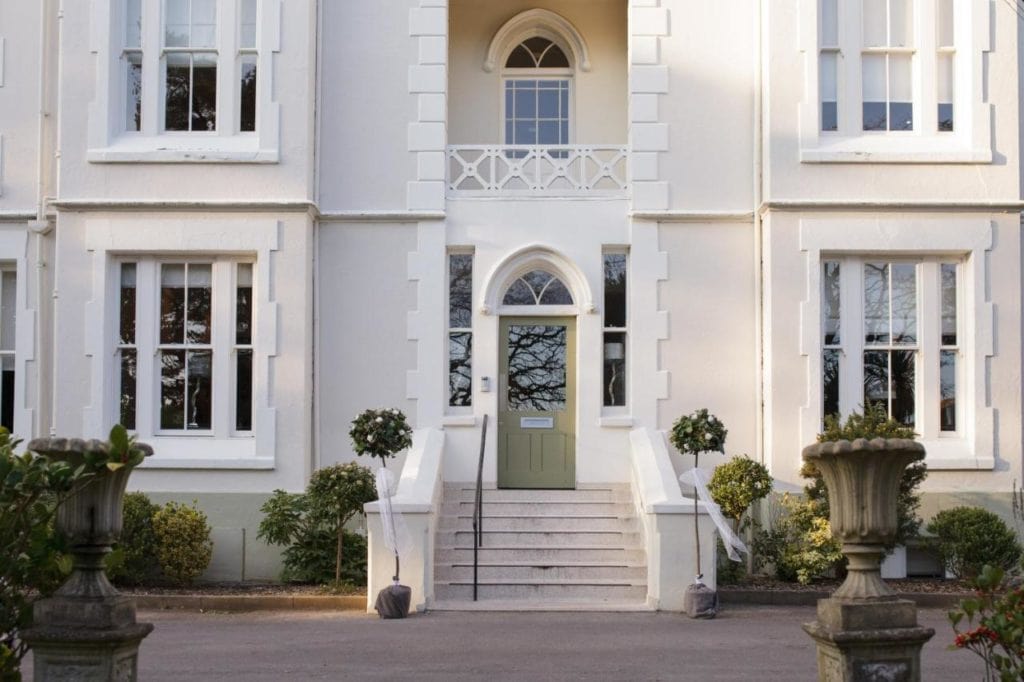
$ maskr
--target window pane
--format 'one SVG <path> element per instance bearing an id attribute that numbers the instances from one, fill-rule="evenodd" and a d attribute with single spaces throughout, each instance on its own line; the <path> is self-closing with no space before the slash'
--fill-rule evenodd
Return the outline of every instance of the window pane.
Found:
<path id="1" fill-rule="evenodd" d="M 193 59 L 192 130 L 200 130 L 212 131 L 216 129 L 216 90 L 217 68 L 216 55 L 204 54 L 196 54 Z"/>
<path id="2" fill-rule="evenodd" d="M 125 8 L 125 40 L 124 47 L 129 48 L 133 47 L 137 48 L 141 47 L 141 0 L 127 0 Z"/>
<path id="3" fill-rule="evenodd" d="M 864 47 L 879 47 L 887 45 L 887 5 L 886 0 L 863 0 L 862 4 L 863 10 L 863 31 Z"/>
<path id="4" fill-rule="evenodd" d="M 604 337 L 604 343 L 603 402 L 604 406 L 624 406 L 626 402 L 626 334 L 622 332 L 605 332 Z"/>
<path id="5" fill-rule="evenodd" d="M 841 342 L 840 331 L 840 264 L 836 262 L 825 262 L 823 270 L 823 290 L 822 295 L 824 325 L 825 329 L 824 340 L 825 345 L 836 345 Z"/>
<path id="6" fill-rule="evenodd" d="M 449 258 L 449 328 L 468 328 L 472 326 L 472 264 L 473 256 L 469 254 L 451 254 Z"/>
<path id="7" fill-rule="evenodd" d="M 535 68 L 535 63 L 534 58 L 524 45 L 518 45 L 510 54 L 506 61 L 505 67 L 510 68 Z"/>
<path id="8" fill-rule="evenodd" d="M 820 5 L 820 45 L 824 47 L 838 46 L 838 25 L 837 4 L 838 0 L 821 0 Z"/>
<path id="9" fill-rule="evenodd" d="M 165 344 L 183 343 L 184 339 L 185 315 L 185 265 L 162 265 L 161 270 L 161 308 L 160 331 L 160 343 Z"/>
<path id="10" fill-rule="evenodd" d="M 911 55 L 889 55 L 889 97 L 890 101 L 889 130 L 913 130 L 912 60 Z"/>
<path id="11" fill-rule="evenodd" d="M 956 351 L 940 351 L 940 430 L 948 432 L 956 431 Z"/>
<path id="12" fill-rule="evenodd" d="M 16 347 L 16 316 L 17 286 L 16 271 L 4 271 L 0 277 L 0 350 L 9 351 L 14 351 Z"/>
<path id="13" fill-rule="evenodd" d="M 189 110 L 191 95 L 191 78 L 190 57 L 186 54 L 168 54 L 166 58 L 165 107 L 165 129 L 169 131 L 184 131 L 189 130 Z"/>
<path id="14" fill-rule="evenodd" d="M 188 393 L 186 397 L 187 421 L 186 429 L 209 429 L 211 424 L 212 388 L 212 354 L 208 351 L 188 351 L 187 356 L 188 370 L 187 385 Z"/>
<path id="15" fill-rule="evenodd" d="M 236 372 L 235 431 L 252 431 L 252 401 L 253 351 L 249 349 L 237 349 Z"/>
<path id="16" fill-rule="evenodd" d="M 566 327 L 555 325 L 511 325 L 508 329 L 508 383 L 507 404 L 509 410 L 530 411 L 552 411 L 565 409 L 566 395 Z"/>
<path id="17" fill-rule="evenodd" d="M 837 57 L 836 52 L 821 53 L 819 67 L 821 106 L 821 128 L 824 132 L 837 130 Z"/>
<path id="18" fill-rule="evenodd" d="M 187 342 L 203 344 L 210 343 L 211 335 L 210 328 L 211 324 L 212 284 L 212 266 L 208 264 L 188 266 L 187 309 Z"/>
<path id="19" fill-rule="evenodd" d="M 13 354 L 4 354 L 0 360 L 0 426 L 7 428 L 9 432 L 13 432 L 14 426 L 15 382 L 16 377 L 15 360 Z"/>
<path id="20" fill-rule="evenodd" d="M 890 17 L 889 38 L 888 45 L 892 47 L 903 47 L 912 45 L 913 39 L 912 0 L 889 0 Z"/>
<path id="21" fill-rule="evenodd" d="M 239 46 L 244 49 L 248 48 L 251 49 L 256 47 L 256 36 L 257 4 L 256 0 L 241 0 L 240 9 L 240 27 Z"/>
<path id="22" fill-rule="evenodd" d="M 567 56 L 560 47 L 552 44 L 545 52 L 540 62 L 539 66 L 543 68 L 568 68 L 570 65 Z"/>
<path id="23" fill-rule="evenodd" d="M 216 0 L 191 0 L 192 4 L 191 29 L 191 47 L 211 48 L 216 46 Z"/>
<path id="24" fill-rule="evenodd" d="M 557 279 L 553 279 L 545 288 L 539 298 L 539 304 L 544 305 L 571 305 L 573 302 L 571 294 L 562 282 Z"/>
<path id="25" fill-rule="evenodd" d="M 941 298 L 942 312 L 941 341 L 942 345 L 957 345 L 957 264 L 941 264 L 941 285 L 942 289 Z"/>
<path id="26" fill-rule="evenodd" d="M 604 327 L 626 327 L 627 275 L 627 260 L 625 254 L 604 254 Z"/>
<path id="27" fill-rule="evenodd" d="M 536 119 L 536 93 L 535 89 L 517 89 L 515 93 L 515 117 L 518 119 Z M 534 82 L 533 87 L 536 87 Z"/>
<path id="28" fill-rule="evenodd" d="M 538 116 L 542 118 L 556 119 L 559 115 L 559 91 L 556 89 L 543 89 L 538 91 Z"/>
<path id="29" fill-rule="evenodd" d="M 243 345 L 252 344 L 252 291 L 253 265 L 249 263 L 242 263 L 237 265 L 236 300 L 235 312 L 236 316 L 235 325 L 235 343 Z"/>
<path id="30" fill-rule="evenodd" d="M 954 44 L 954 15 L 953 0 L 936 0 L 937 28 L 937 43 L 939 47 L 952 47 Z"/>
<path id="31" fill-rule="evenodd" d="M 126 105 L 125 118 L 126 130 L 133 131 L 139 131 L 141 126 L 142 64 L 142 53 L 133 52 L 126 55 Z"/>
<path id="32" fill-rule="evenodd" d="M 185 350 L 180 350 L 160 351 L 161 380 L 160 429 L 177 430 L 184 429 L 185 425 Z"/>
<path id="33" fill-rule="evenodd" d="M 134 344 L 136 337 L 136 263 L 122 263 L 120 270 L 120 309 L 119 342 L 123 344 Z"/>
<path id="34" fill-rule="evenodd" d="M 886 59 L 884 55 L 864 55 L 862 59 L 863 101 L 863 130 L 887 130 L 886 83 Z"/>
<path id="35" fill-rule="evenodd" d="M 938 101 L 938 127 L 940 131 L 953 131 L 953 125 L 953 54 L 940 54 L 937 59 L 938 83 L 937 97 Z"/>
<path id="36" fill-rule="evenodd" d="M 839 403 L 840 375 L 840 350 L 831 349 L 823 351 L 823 415 L 829 415 L 838 414 L 840 410 Z"/>
<path id="37" fill-rule="evenodd" d="M 915 426 L 915 351 L 890 351 L 892 386 L 892 395 L 891 416 L 898 421 L 908 426 Z"/>
<path id="38" fill-rule="evenodd" d="M 170 47 L 189 47 L 189 0 L 165 0 L 165 46 Z"/>
<path id="39" fill-rule="evenodd" d="M 120 386 L 119 409 L 119 422 L 127 429 L 136 429 L 137 391 L 137 351 L 133 349 L 121 349 L 120 354 Z"/>
<path id="40" fill-rule="evenodd" d="M 537 131 L 535 121 L 517 121 L 515 124 L 515 135 L 514 144 L 524 144 L 531 145 L 536 144 L 536 139 Z"/>
<path id="41" fill-rule="evenodd" d="M 539 270 L 534 270 L 523 275 L 521 279 L 529 285 L 538 300 L 544 289 L 553 278 L 552 274 Z"/>
<path id="42" fill-rule="evenodd" d="M 240 101 L 240 120 L 239 129 L 243 132 L 255 131 L 256 127 L 257 70 L 256 55 L 248 55 L 241 58 Z"/>
<path id="43" fill-rule="evenodd" d="M 864 311 L 865 343 L 889 343 L 889 288 L 888 284 L 889 274 L 888 264 L 880 263 L 865 263 L 864 268 Z"/>
<path id="44" fill-rule="evenodd" d="M 916 266 L 912 264 L 891 264 L 890 269 L 892 281 L 892 343 L 915 343 L 917 339 L 916 328 L 917 317 L 916 300 Z"/>
<path id="45" fill-rule="evenodd" d="M 503 299 L 503 305 L 533 305 L 537 302 L 534 294 L 532 290 L 522 279 L 518 279 L 508 288 Z"/>
<path id="46" fill-rule="evenodd" d="M 472 334 L 467 332 L 449 333 L 449 406 L 456 407 L 472 405 L 471 383 L 472 379 Z"/>

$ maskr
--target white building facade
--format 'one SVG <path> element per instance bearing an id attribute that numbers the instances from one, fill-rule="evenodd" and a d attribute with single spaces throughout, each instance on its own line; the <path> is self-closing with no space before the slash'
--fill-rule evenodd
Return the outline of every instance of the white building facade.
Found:
<path id="1" fill-rule="evenodd" d="M 337 2 L 266 0 L 39 0 L 0 7 L 0 419 L 22 438 L 49 433 L 100 436 L 120 420 L 156 449 L 131 482 L 157 499 L 196 499 L 215 525 L 213 577 L 274 578 L 278 558 L 255 538 L 260 506 L 274 489 L 300 491 L 315 468 L 354 459 L 347 433 L 351 419 L 365 407 L 399 406 L 417 429 L 417 444 L 394 467 L 403 471 L 399 497 L 419 538 L 417 604 L 431 601 L 443 485 L 476 480 L 483 416 L 490 415 L 482 468 L 485 487 L 570 488 L 623 485 L 639 513 L 647 568 L 647 604 L 672 609 L 691 572 L 678 566 L 689 554 L 673 534 L 687 517 L 676 476 L 693 463 L 667 448 L 662 434 L 678 416 L 705 406 L 729 427 L 728 455 L 746 453 L 770 466 L 779 490 L 799 489 L 800 447 L 813 441 L 824 414 L 876 401 L 917 431 L 928 450 L 925 511 L 968 501 L 1009 515 L 1010 490 L 1022 478 L 1020 24 L 1011 7 L 982 0 L 792 0 L 743 4 L 666 0 L 404 0 Z M 371 535 L 371 588 L 388 577 Z"/>

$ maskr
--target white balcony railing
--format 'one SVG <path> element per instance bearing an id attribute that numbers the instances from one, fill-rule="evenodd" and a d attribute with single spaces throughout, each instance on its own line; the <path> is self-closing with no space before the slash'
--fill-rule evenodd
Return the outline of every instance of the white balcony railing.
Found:
<path id="1" fill-rule="evenodd" d="M 606 196 L 610 197 L 625 196 L 627 189 L 627 150 L 626 146 L 596 145 L 459 145 L 448 147 L 448 192 L 450 196 L 504 196 L 511 197 L 534 196 Z"/>

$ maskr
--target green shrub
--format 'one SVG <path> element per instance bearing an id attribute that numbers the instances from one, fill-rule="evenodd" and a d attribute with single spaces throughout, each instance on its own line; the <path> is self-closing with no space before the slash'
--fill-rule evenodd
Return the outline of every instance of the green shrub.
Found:
<path id="1" fill-rule="evenodd" d="M 412 429 L 408 424 L 404 413 L 395 408 L 387 409 L 366 410 L 357 416 L 351 425 L 350 435 L 356 455 L 367 455 L 381 458 L 382 465 L 386 464 L 386 459 L 412 446 Z"/>
<path id="2" fill-rule="evenodd" d="M 206 515 L 197 508 L 195 501 L 192 506 L 169 502 L 153 515 L 152 526 L 157 543 L 156 554 L 163 575 L 171 581 L 181 584 L 189 584 L 206 570 L 212 557 L 212 544 Z"/>
<path id="3" fill-rule="evenodd" d="M 945 566 L 959 578 L 975 579 L 986 564 L 1006 571 L 1015 569 L 1022 553 L 1022 549 L 1011 529 L 996 514 L 980 508 L 962 506 L 941 511 L 927 524 L 927 531 L 934 536 L 927 544 L 939 555 Z"/>
<path id="4" fill-rule="evenodd" d="M 708 484 L 708 489 L 713 499 L 720 507 L 723 515 L 732 521 L 734 531 L 739 531 L 741 520 L 754 502 L 767 496 L 772 491 L 773 479 L 764 465 L 744 455 L 732 459 L 716 467 Z"/>
<path id="5" fill-rule="evenodd" d="M 319 583 L 349 581 L 366 583 L 366 539 L 344 530 L 344 525 L 356 514 L 361 513 L 364 504 L 377 499 L 373 473 L 367 468 L 352 462 L 327 467 L 315 472 L 305 494 L 292 494 L 277 489 L 261 510 L 265 515 L 259 526 L 258 537 L 273 545 L 287 546 L 282 556 L 284 565 L 282 580 Z"/>
<path id="6" fill-rule="evenodd" d="M 123 530 L 107 565 L 107 575 L 118 584 L 137 585 L 152 581 L 157 577 L 160 569 L 157 559 L 158 545 L 153 526 L 153 519 L 160 507 L 152 502 L 143 492 L 128 493 L 124 498 L 123 519 Z"/>
<path id="7" fill-rule="evenodd" d="M 807 584 L 836 570 L 843 560 L 840 542 L 833 537 L 827 516 L 821 514 L 821 501 L 806 497 L 800 498 L 785 493 L 780 501 L 781 512 L 772 525 L 771 529 L 758 532 L 754 542 L 755 559 L 758 569 L 771 563 L 779 580 Z"/>
<path id="8" fill-rule="evenodd" d="M 843 440 L 886 438 L 915 439 L 917 434 L 911 428 L 891 418 L 882 403 L 869 403 L 862 414 L 855 412 L 849 415 L 845 422 L 836 414 L 826 415 L 824 422 L 824 431 L 817 436 L 818 442 L 827 442 Z"/>
<path id="9" fill-rule="evenodd" d="M 957 608 L 947 613 L 956 634 L 952 647 L 970 650 L 983 659 L 986 669 L 985 680 L 999 680 L 1003 682 L 1012 682 L 1024 679 L 1024 587 L 1008 588 L 1003 582 L 1004 572 L 1000 569 L 986 564 L 973 583 L 975 595 L 960 602 Z M 966 629 L 961 631 L 960 626 L 966 616 Z"/>

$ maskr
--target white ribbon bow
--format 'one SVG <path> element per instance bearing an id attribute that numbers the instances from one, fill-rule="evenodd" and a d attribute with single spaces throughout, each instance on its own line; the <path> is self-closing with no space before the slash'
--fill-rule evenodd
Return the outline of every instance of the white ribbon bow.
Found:
<path id="1" fill-rule="evenodd" d="M 391 500 L 395 483 L 393 473 L 382 467 L 375 472 L 375 484 L 377 492 L 385 545 L 394 555 L 398 556 L 407 554 L 412 546 L 411 536 L 401 514 L 392 508 Z"/>
<path id="2" fill-rule="evenodd" d="M 708 477 L 707 473 L 697 468 L 693 468 L 679 476 L 680 481 L 695 488 L 699 498 L 706 508 L 720 534 L 729 557 L 734 562 L 742 562 L 737 550 L 750 554 L 749 550 L 739 537 L 735 535 L 721 512 L 719 505 L 713 500 L 707 487 Z"/>

